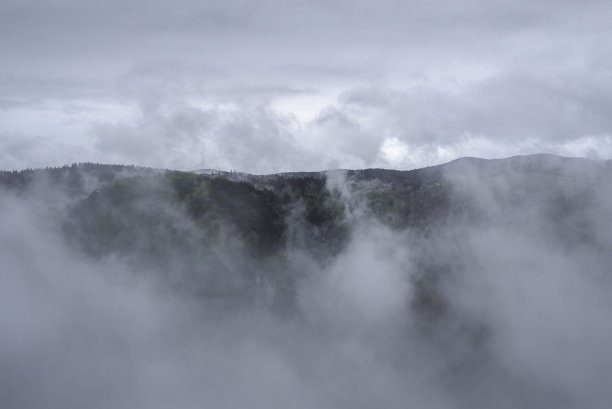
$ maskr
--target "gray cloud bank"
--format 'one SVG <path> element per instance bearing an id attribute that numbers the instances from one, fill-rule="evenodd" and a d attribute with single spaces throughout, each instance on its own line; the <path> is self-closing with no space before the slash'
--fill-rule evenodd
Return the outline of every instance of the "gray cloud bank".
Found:
<path id="1" fill-rule="evenodd" d="M 608 1 L 569 2 L 485 1 L 380 1 L 227 1 L 129 2 L 9 1 L 0 4 L 0 49 L 4 58 L 0 75 L 0 168 L 8 169 L 52 165 L 81 161 L 136 163 L 140 165 L 187 169 L 218 167 L 260 173 L 331 168 L 384 167 L 409 168 L 444 162 L 460 156 L 496 157 L 538 152 L 599 158 L 612 158 L 611 110 L 612 37 L 607 19 L 612 11 Z"/>
<path id="2" fill-rule="evenodd" d="M 577 169 L 555 180 L 567 201 L 582 199 L 580 210 L 564 220 L 556 220 L 545 193 L 517 197 L 517 186 L 530 189 L 521 173 L 480 173 L 472 161 L 461 161 L 448 168 L 457 199 L 470 197 L 479 219 L 458 221 L 425 235 L 413 230 L 394 231 L 369 218 L 340 172 L 327 182 L 344 199 L 352 227 L 349 243 L 338 255 L 326 260 L 317 259 L 296 241 L 288 244 L 285 263 L 288 273 L 296 279 L 294 313 L 281 317 L 265 306 L 272 290 L 263 283 L 253 304 L 231 308 L 177 291 L 154 272 L 155 267 L 115 253 L 92 259 L 65 243 L 51 211 L 31 200 L 3 195 L 0 204 L 0 247 L 3 264 L 0 274 L 0 400 L 5 408 L 196 408 L 319 408 L 392 407 L 437 408 L 607 408 L 612 398 L 607 387 L 612 361 L 608 352 L 612 337 L 612 284 L 609 273 L 612 238 L 609 227 L 612 187 L 600 173 Z M 224 260 L 226 271 L 250 268 L 243 253 L 230 246 Z M 177 259 L 165 275 L 181 270 L 188 261 Z M 215 264 L 202 266 L 215 278 Z M 295 232 L 301 228 L 298 221 L 289 219 Z M 161 235 L 159 245 L 173 248 Z"/>

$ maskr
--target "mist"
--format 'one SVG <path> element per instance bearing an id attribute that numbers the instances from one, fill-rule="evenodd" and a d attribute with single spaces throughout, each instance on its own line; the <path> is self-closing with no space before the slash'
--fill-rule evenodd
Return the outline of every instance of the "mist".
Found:
<path id="1" fill-rule="evenodd" d="M 612 399 L 607 383 L 612 375 L 612 326 L 611 231 L 612 184 L 605 181 L 605 172 L 589 165 L 555 178 L 555 197 L 526 183 L 524 168 L 486 173 L 469 160 L 445 167 L 443 180 L 451 187 L 451 206 L 460 210 L 426 229 L 397 228 L 376 218 L 368 208 L 362 190 L 384 185 L 382 181 L 360 182 L 344 172 L 328 172 L 325 188 L 340 204 L 347 238 L 335 251 L 325 252 L 308 244 L 324 230 L 307 231 L 305 209 L 295 205 L 285 216 L 287 239 L 279 250 L 259 261 L 239 239 L 231 223 L 197 228 L 186 209 L 150 199 L 134 202 L 139 213 L 160 219 L 153 231 L 124 220 L 131 229 L 123 251 L 88 247 L 68 235 L 65 224 L 72 214 L 62 205 L 76 199 L 51 197 L 43 188 L 24 196 L 4 191 L 0 197 L 0 401 L 5 408 L 326 408 L 545 408 L 606 408 Z M 555 213 L 559 191 L 568 203 L 581 200 L 569 218 Z M 168 188 L 153 177 L 137 182 L 153 184 L 155 192 Z"/>

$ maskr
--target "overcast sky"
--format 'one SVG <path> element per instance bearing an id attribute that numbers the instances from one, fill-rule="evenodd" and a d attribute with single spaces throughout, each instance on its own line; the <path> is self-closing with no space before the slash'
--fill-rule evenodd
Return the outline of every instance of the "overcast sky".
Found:
<path id="1" fill-rule="evenodd" d="M 407 169 L 445 162 L 461 156 L 498 157 L 539 152 L 612 159 L 612 1 L 573 1 L 471 0 L 455 1 L 335 0 L 125 0 L 1 0 L 0 9 L 0 169 L 16 169 L 87 161 L 132 164 L 180 169 L 217 168 L 262 173 L 296 170 L 377 167 Z"/>

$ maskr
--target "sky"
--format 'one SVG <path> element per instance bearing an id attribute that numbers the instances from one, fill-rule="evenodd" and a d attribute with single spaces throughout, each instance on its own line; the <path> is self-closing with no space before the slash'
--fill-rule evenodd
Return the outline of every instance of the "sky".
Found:
<path id="1" fill-rule="evenodd" d="M 263 173 L 289 171 L 377 167 L 408 169 L 442 163 L 463 156 L 492 158 L 541 152 L 599 159 L 612 159 L 612 2 L 601 0 L 572 1 L 474 0 L 455 1 L 275 0 L 109 0 L 103 1 L 51 0 L 3 0 L 0 4 L 0 169 L 55 166 L 77 162 L 119 163 L 186 170 L 208 168 Z"/>

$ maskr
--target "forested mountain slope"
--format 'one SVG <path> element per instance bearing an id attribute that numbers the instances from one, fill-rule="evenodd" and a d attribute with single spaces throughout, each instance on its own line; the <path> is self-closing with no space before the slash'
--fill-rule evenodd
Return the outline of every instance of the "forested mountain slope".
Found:
<path id="1" fill-rule="evenodd" d="M 443 165 L 407 171 L 375 169 L 252 175 L 229 172 L 186 172 L 92 164 L 0 173 L 0 247 L 4 267 L 0 271 L 0 318 L 13 344 L 1 358 L 20 378 L 1 380 L 18 402 L 32 403 L 31 394 L 20 392 L 25 384 L 33 388 L 42 375 L 71 386 L 97 366 L 110 389 L 146 402 L 132 386 L 152 376 L 162 376 L 154 385 L 174 385 L 194 408 L 231 384 L 238 390 L 297 391 L 309 407 L 404 407 L 418 397 L 416 407 L 491 408 L 608 407 L 607 376 L 612 366 L 607 350 L 612 340 L 612 275 L 612 183 L 610 162 L 538 155 L 494 160 L 463 158 Z M 109 394 L 113 407 L 131 407 L 115 394 Z M 88 389 L 100 391 L 100 382 L 87 378 Z"/>
<path id="2" fill-rule="evenodd" d="M 610 163 L 545 155 L 534 155 L 496 160 L 464 158 L 442 165 L 407 171 L 378 169 L 302 172 L 260 176 L 227 172 L 180 172 L 112 165 L 81 164 L 57 168 L 0 173 L 0 182 L 6 190 L 41 198 L 64 197 L 61 215 L 63 235 L 72 246 L 94 257 L 118 256 L 172 278 L 173 282 L 203 294 L 220 294 L 224 291 L 251 291 L 256 280 L 270 279 L 273 286 L 287 289 L 295 278 L 286 265 L 288 249 L 302 251 L 321 264 L 329 263 L 349 244 L 353 234 L 363 226 L 379 224 L 414 238 L 429 237 L 431 243 L 467 227 L 495 225 L 519 226 L 544 225 L 554 242 L 561 246 L 583 246 L 590 244 L 603 249 L 601 233 L 591 215 L 603 205 L 601 194 L 610 190 Z M 422 249 L 422 271 L 442 271 L 448 263 L 439 253 L 436 259 Z"/>

